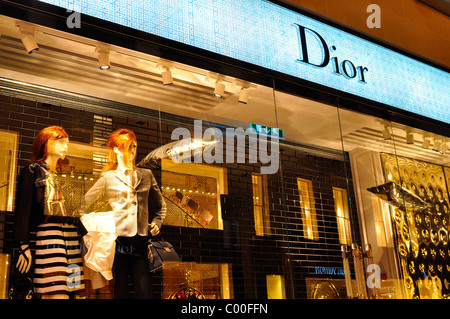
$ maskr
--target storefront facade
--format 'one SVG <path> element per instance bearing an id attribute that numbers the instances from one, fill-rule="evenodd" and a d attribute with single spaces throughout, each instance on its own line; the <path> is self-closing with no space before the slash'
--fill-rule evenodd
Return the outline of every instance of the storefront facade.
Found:
<path id="1" fill-rule="evenodd" d="M 106 8 L 94 1 L 79 1 L 76 7 L 66 1 L 0 1 L 0 61 L 3 162 L 2 253 L 3 297 L 10 283 L 8 265 L 15 257 L 11 233 L 17 172 L 30 160 L 31 144 L 39 129 L 58 124 L 67 130 L 71 141 L 68 160 L 61 173 L 84 180 L 83 189 L 98 177 L 105 159 L 105 142 L 110 132 L 125 126 L 135 132 L 138 140 L 138 163 L 152 151 L 183 138 L 216 143 L 208 150 L 179 162 L 167 156 L 151 167 L 169 207 L 162 231 L 164 239 L 173 243 L 183 262 L 170 264 L 154 277 L 154 298 L 180 298 L 188 294 L 213 299 L 356 298 L 441 298 L 448 294 L 450 277 L 448 238 L 450 167 L 449 140 L 449 70 L 307 13 L 266 1 L 175 1 L 171 3 L 138 1 L 128 6 L 118 1 Z M 40 50 L 28 55 L 21 38 L 32 34 Z M 112 285 L 88 293 L 88 298 L 111 298 Z"/>

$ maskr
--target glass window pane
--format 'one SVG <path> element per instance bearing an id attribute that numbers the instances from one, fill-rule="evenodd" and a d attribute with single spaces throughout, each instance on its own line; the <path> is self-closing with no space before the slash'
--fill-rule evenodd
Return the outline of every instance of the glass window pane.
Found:
<path id="1" fill-rule="evenodd" d="M 398 123 L 340 108 L 340 113 L 343 135 L 344 150 L 349 153 L 352 172 L 355 177 L 355 191 L 357 198 L 356 204 L 361 225 L 363 245 L 370 244 L 373 257 L 373 262 L 379 266 L 381 273 L 385 273 L 388 279 L 381 281 L 381 288 L 376 291 L 381 297 L 408 298 L 420 297 L 429 298 L 439 298 L 446 290 L 438 289 L 432 292 L 422 289 L 424 281 L 428 276 L 444 280 L 444 266 L 446 255 L 432 263 L 428 262 L 430 256 L 437 256 L 440 246 L 448 244 L 447 230 L 441 226 L 448 223 L 448 216 L 442 211 L 448 201 L 448 191 L 446 185 L 446 168 L 450 159 L 447 147 L 448 137 L 443 136 Z"/>

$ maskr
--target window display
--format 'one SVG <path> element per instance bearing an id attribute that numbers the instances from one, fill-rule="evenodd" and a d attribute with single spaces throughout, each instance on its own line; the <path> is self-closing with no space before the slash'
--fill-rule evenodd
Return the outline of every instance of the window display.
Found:
<path id="1" fill-rule="evenodd" d="M 22 251 L 20 269 L 28 268 L 31 261 L 45 259 L 44 245 L 59 245 L 69 251 L 64 262 L 81 267 L 67 269 L 68 282 L 42 284 L 42 288 L 51 289 L 77 283 L 87 298 L 142 297 L 185 299 L 194 298 L 228 299 L 307 298 L 442 298 L 449 294 L 448 242 L 450 163 L 447 137 L 389 120 L 385 114 L 372 116 L 358 111 L 377 112 L 359 101 L 349 102 L 339 96 L 323 96 L 260 73 L 232 72 L 224 65 L 203 64 L 202 68 L 188 64 L 192 60 L 176 57 L 170 60 L 110 44 L 110 68 L 102 72 L 92 60 L 92 40 L 41 27 L 39 55 L 26 56 L 9 65 L 0 59 L 0 103 L 4 112 L 0 127 L 0 210 L 0 257 L 14 260 Z M 43 217 L 48 218 L 92 219 L 85 223 L 89 237 L 78 236 L 74 227 L 40 228 L 37 242 L 26 226 L 19 237 L 37 248 L 18 247 L 11 237 L 14 226 L 31 220 L 17 213 L 30 199 L 22 190 L 18 199 L 13 196 L 22 188 L 23 180 L 15 187 L 19 172 L 32 166 L 49 174 L 31 184 L 41 188 Z M 32 144 L 41 129 L 54 124 L 64 128 L 70 141 L 67 154 L 62 150 L 55 163 L 28 164 L 33 151 Z M 183 261 L 168 263 L 148 277 L 144 266 L 148 232 L 172 245 Z M 5 17 L 1 22 L 0 57 L 18 56 L 23 50 L 20 39 L 15 36 L 16 20 Z M 114 146 L 107 138 L 122 129 L 129 139 L 116 136 Z M 59 242 L 45 236 L 46 232 L 57 230 Z M 10 273 L 0 268 L 0 275 L 5 274 L 8 285 L 14 282 Z M 76 238 L 74 250 L 67 238 Z M 136 267 L 129 277 L 125 268 Z"/>
<path id="2" fill-rule="evenodd" d="M 449 200 L 445 172 L 445 167 L 409 158 L 385 154 L 381 154 L 384 171 L 387 180 L 400 185 L 395 192 L 401 187 L 419 198 L 422 202 L 410 200 L 410 196 L 399 194 L 400 206 L 392 208 L 392 218 L 398 241 L 398 248 L 409 296 L 416 296 L 422 298 L 440 298 L 449 293 L 450 273 L 446 268 L 449 263 L 447 251 L 448 240 L 449 208 Z"/>
<path id="3" fill-rule="evenodd" d="M 60 188 L 54 182 L 53 176 L 57 169 L 58 161 L 65 158 L 68 148 L 69 136 L 62 127 L 55 126 L 43 128 L 33 141 L 31 162 L 21 170 L 19 177 L 15 215 L 15 226 L 14 237 L 20 244 L 19 256 L 16 265 L 18 272 L 22 274 L 30 273 L 33 283 L 33 291 L 44 299 L 50 298 L 67 298 L 70 293 L 81 293 L 84 288 L 84 279 L 81 255 L 81 247 L 76 236 L 79 230 L 79 223 L 75 220 L 68 218 L 65 212 L 64 200 L 61 195 Z M 33 248 L 30 235 L 36 231 L 36 241 Z M 35 250 L 32 256 L 31 247 Z"/>
<path id="4" fill-rule="evenodd" d="M 170 265 L 163 270 L 163 298 L 172 299 L 230 299 L 233 297 L 232 290 L 232 278 L 230 278 L 230 265 L 224 264 L 209 264 L 187 263 Z"/>
<path id="5" fill-rule="evenodd" d="M 163 160 L 161 175 L 161 187 L 163 195 L 166 201 L 168 213 L 165 222 L 166 225 L 215 229 L 223 229 L 223 223 L 221 214 L 220 199 L 220 194 L 226 194 L 226 173 L 222 168 L 200 164 L 187 164 L 189 163 L 175 164 L 169 160 Z"/>
<path id="6" fill-rule="evenodd" d="M 136 298 L 143 299 L 148 299 L 152 297 L 151 273 L 147 269 L 147 244 L 149 237 L 158 235 L 166 215 L 166 206 L 158 185 L 151 171 L 134 166 L 138 144 L 134 132 L 128 129 L 120 128 L 111 133 L 107 141 L 108 155 L 108 160 L 102 171 L 102 174 L 93 186 L 85 193 L 85 212 L 89 212 L 94 203 L 104 200 L 114 214 L 116 242 L 119 247 L 114 254 L 115 280 L 114 294 L 116 299 L 129 299 L 128 276 L 132 277 Z M 103 248 L 100 242 L 92 242 L 93 248 Z"/>

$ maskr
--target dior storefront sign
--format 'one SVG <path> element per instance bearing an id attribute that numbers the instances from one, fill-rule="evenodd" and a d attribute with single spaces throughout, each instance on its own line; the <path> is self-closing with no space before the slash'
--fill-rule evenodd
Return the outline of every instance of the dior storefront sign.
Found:
<path id="1" fill-rule="evenodd" d="M 356 65 L 348 58 L 339 57 L 336 45 L 329 46 L 321 35 L 317 32 L 311 29 L 298 24 L 297 23 L 300 44 L 301 58 L 297 61 L 319 68 L 326 68 L 331 63 L 332 73 L 336 75 L 343 75 L 345 78 L 350 80 L 355 79 L 362 83 L 366 83 L 365 73 L 368 72 L 368 68 L 361 65 Z M 309 49 L 314 46 L 319 46 L 321 51 L 320 56 L 317 54 L 312 57 Z M 316 53 L 318 50 L 314 50 Z"/>

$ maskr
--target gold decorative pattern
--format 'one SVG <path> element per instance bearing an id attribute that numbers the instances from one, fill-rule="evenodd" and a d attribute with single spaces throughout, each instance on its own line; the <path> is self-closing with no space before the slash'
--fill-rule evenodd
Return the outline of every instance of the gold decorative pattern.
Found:
<path id="1" fill-rule="evenodd" d="M 450 293 L 450 262 L 448 240 L 449 214 L 449 195 L 447 186 L 450 181 L 450 168 L 409 158 L 382 153 L 381 158 L 385 176 L 387 182 L 391 181 L 414 193 L 431 206 L 422 210 L 408 209 L 404 211 L 394 208 L 392 218 L 396 233 L 398 251 L 400 255 L 405 279 L 405 284 L 410 292 L 409 297 L 417 296 L 421 298 L 440 298 Z"/>

